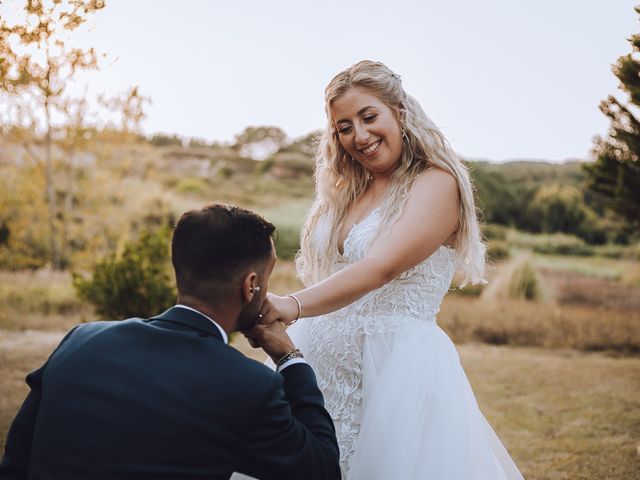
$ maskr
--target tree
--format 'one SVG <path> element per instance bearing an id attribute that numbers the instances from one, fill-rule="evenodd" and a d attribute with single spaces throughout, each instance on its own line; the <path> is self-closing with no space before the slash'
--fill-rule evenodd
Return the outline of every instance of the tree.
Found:
<path id="1" fill-rule="evenodd" d="M 100 95 L 99 101 L 105 107 L 121 117 L 121 122 L 120 131 L 123 135 L 125 141 L 139 139 L 141 135 L 141 121 L 146 118 L 145 105 L 152 103 L 150 97 L 141 95 L 138 86 L 133 86 L 121 95 L 109 98 Z"/>
<path id="2" fill-rule="evenodd" d="M 233 147 L 243 156 L 253 158 L 257 160 L 263 160 L 287 144 L 287 135 L 281 128 L 272 126 L 265 126 L 255 127 L 251 126 L 244 129 L 241 133 L 237 135 Z"/>
<path id="3" fill-rule="evenodd" d="M 601 103 L 600 109 L 611 121 L 608 138 L 596 137 L 593 151 L 596 161 L 584 167 L 588 174 L 588 187 L 605 198 L 610 209 L 627 221 L 626 226 L 629 231 L 637 233 L 640 229 L 640 123 L 635 113 L 640 106 L 640 61 L 637 57 L 640 52 L 640 34 L 633 34 L 629 40 L 633 52 L 619 58 L 611 69 L 620 82 L 619 88 L 627 94 L 628 99 L 625 103 L 612 95 Z M 636 7 L 635 11 L 640 15 L 640 7 Z"/>
<path id="4" fill-rule="evenodd" d="M 10 115 L 19 128 L 12 131 L 18 135 L 14 140 L 23 147 L 32 159 L 44 171 L 50 260 L 53 268 L 61 268 L 63 264 L 62 252 L 58 240 L 58 211 L 54 173 L 54 116 L 59 113 L 64 114 L 67 87 L 78 71 L 97 68 L 97 55 L 93 49 L 86 50 L 68 47 L 63 40 L 66 34 L 76 29 L 86 21 L 89 15 L 105 7 L 104 0 L 71 0 L 64 2 L 57 0 L 26 0 L 24 7 L 24 22 L 10 25 L 0 17 L 0 91 L 13 101 Z"/>
<path id="5" fill-rule="evenodd" d="M 553 184 L 552 185 L 540 187 L 535 194 L 528 208 L 528 213 L 531 220 L 541 231 L 546 233 L 561 232 L 573 234 L 578 234 L 581 226 L 587 216 L 586 209 L 579 189 L 573 186 L 564 186 Z"/>

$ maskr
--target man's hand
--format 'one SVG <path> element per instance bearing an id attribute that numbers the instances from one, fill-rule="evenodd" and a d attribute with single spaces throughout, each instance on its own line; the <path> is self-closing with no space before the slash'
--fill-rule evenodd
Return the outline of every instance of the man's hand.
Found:
<path id="1" fill-rule="evenodd" d="M 295 349 L 294 345 L 290 338 L 287 334 L 284 325 L 279 322 L 274 322 L 268 325 L 258 324 L 243 334 L 251 341 L 258 344 L 269 356 L 275 363 L 287 353 Z"/>

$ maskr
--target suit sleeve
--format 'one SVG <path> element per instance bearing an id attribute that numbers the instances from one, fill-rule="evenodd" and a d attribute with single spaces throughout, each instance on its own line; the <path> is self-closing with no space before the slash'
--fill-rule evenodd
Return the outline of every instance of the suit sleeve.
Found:
<path id="1" fill-rule="evenodd" d="M 341 476 L 339 464 L 339 452 L 332 420 L 325 408 L 322 394 L 318 388 L 313 370 L 306 364 L 296 364 L 284 369 L 281 374 L 274 374 L 269 382 L 261 411 L 257 415 L 251 425 L 251 429 L 244 443 L 247 456 L 237 470 L 264 480 L 295 478 L 302 478 L 312 480 L 339 480 Z"/>
<path id="2" fill-rule="evenodd" d="M 5 480 L 27 479 L 33 438 L 37 420 L 41 397 L 43 375 L 47 362 L 42 367 L 30 373 L 26 378 L 26 383 L 30 387 L 30 391 L 13 421 L 7 437 L 4 455 L 0 463 L 0 479 Z M 65 337 L 53 353 L 62 345 L 75 329 L 74 327 Z"/>

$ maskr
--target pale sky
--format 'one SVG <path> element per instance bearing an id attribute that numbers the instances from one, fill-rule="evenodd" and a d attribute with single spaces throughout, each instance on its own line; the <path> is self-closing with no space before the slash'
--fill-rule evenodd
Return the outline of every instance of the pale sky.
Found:
<path id="1" fill-rule="evenodd" d="M 326 121 L 323 100 L 324 87 L 336 73 L 362 59 L 381 60 L 402 77 L 405 90 L 418 99 L 429 116 L 437 123 L 456 151 L 467 157 L 500 160 L 525 158 L 559 161 L 569 158 L 588 158 L 594 134 L 605 134 L 609 123 L 598 108 L 600 100 L 617 91 L 617 81 L 609 69 L 618 56 L 631 52 L 626 38 L 639 30 L 638 17 L 633 10 L 636 0 L 463 0 L 455 1 L 363 0 L 351 1 L 255 0 L 201 1 L 190 0 L 107 0 L 107 7 L 92 18 L 89 29 L 74 41 L 110 55 L 100 72 L 91 76 L 91 90 L 114 94 L 136 84 L 153 102 L 144 125 L 145 133 L 164 132 L 227 142 L 248 125 L 276 125 L 293 138 L 323 127 Z"/>

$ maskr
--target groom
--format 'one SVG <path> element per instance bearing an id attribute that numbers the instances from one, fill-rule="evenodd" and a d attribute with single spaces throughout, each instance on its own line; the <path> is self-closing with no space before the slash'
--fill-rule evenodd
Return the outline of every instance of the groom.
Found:
<path id="1" fill-rule="evenodd" d="M 268 326 L 255 325 L 268 288 L 268 280 L 276 260 L 272 239 L 273 225 L 253 213 L 234 207 L 214 204 L 183 214 L 175 229 L 172 242 L 172 259 L 178 287 L 178 305 L 153 318 L 81 324 L 68 333 L 44 366 L 28 375 L 27 382 L 31 390 L 12 424 L 0 468 L 0 479 L 127 479 L 178 478 L 226 479 L 235 471 L 262 479 L 340 479 L 339 454 L 332 421 L 326 410 L 311 367 L 301 359 L 279 321 Z M 276 373 L 227 345 L 229 333 L 242 330 L 261 345 L 279 367 Z"/>

